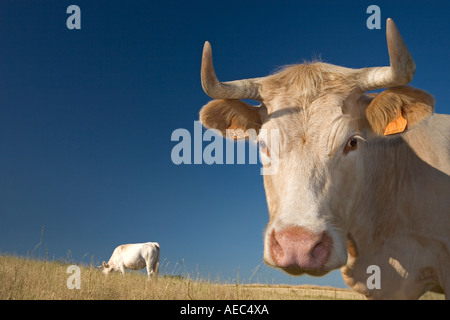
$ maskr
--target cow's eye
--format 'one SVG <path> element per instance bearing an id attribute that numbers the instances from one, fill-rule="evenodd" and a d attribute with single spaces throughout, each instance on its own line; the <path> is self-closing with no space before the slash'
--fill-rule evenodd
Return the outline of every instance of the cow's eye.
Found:
<path id="1" fill-rule="evenodd" d="M 344 154 L 348 154 L 349 152 L 357 149 L 358 145 L 358 139 L 354 136 L 347 140 L 344 150 Z"/>
<path id="2" fill-rule="evenodd" d="M 270 158 L 270 151 L 266 144 L 263 140 L 259 140 L 259 142 L 260 152 L 264 154 L 268 157 Z"/>

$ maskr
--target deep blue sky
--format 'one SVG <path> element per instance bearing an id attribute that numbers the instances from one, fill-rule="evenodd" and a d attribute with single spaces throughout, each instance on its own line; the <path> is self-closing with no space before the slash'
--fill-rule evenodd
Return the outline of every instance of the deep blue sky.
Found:
<path id="1" fill-rule="evenodd" d="M 161 246 L 161 272 L 233 282 L 247 282 L 262 260 L 264 230 L 268 217 L 260 165 L 174 165 L 171 160 L 171 150 L 178 143 L 171 140 L 171 133 L 179 127 L 192 132 L 201 106 L 211 100 L 203 92 L 199 78 L 202 46 L 205 40 L 212 42 L 216 71 L 221 81 L 268 75 L 282 65 L 320 58 L 326 62 L 353 68 L 387 65 L 389 61 L 385 36 L 385 20 L 390 16 L 394 19 L 417 65 L 416 75 L 411 84 L 435 95 L 438 113 L 450 113 L 450 101 L 448 89 L 450 34 L 449 1 L 293 1 L 11 1 L 2 0 L 0 6 L 0 252 L 25 255 L 38 245 L 44 225 L 43 244 L 34 252 L 36 256 L 90 263 L 108 259 L 115 246 L 123 243 L 157 241 Z M 331 285 L 345 288 L 339 270 L 323 278 L 291 277 L 262 264 L 253 277 L 252 282 Z M 366 28 L 367 6 L 376 4 L 381 8 L 382 30 L 370 30 Z M 81 8 L 81 30 L 68 30 L 66 9 L 73 3 Z"/>

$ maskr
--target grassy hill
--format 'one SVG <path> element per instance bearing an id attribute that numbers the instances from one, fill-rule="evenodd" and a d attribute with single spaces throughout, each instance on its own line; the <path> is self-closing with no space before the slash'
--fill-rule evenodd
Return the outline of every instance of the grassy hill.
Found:
<path id="1" fill-rule="evenodd" d="M 131 271 L 123 276 L 118 273 L 112 273 L 107 277 L 98 269 L 92 266 L 80 266 L 80 289 L 69 289 L 67 285 L 75 284 L 71 272 L 67 273 L 69 264 L 53 261 L 46 261 L 10 256 L 0 256 L 0 300 L 46 300 L 51 299 L 76 300 L 144 300 L 148 299 L 155 300 L 287 300 L 314 299 L 364 299 L 363 296 L 350 290 L 326 287 L 312 286 L 262 285 L 224 284 L 205 281 L 195 281 L 191 279 L 163 275 L 148 281 L 146 275 Z M 423 297 L 429 299 L 442 299 L 443 295 L 428 293 Z"/>

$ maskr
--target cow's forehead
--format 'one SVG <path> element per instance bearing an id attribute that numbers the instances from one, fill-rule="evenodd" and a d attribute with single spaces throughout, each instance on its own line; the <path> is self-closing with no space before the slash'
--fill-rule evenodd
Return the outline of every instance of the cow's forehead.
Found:
<path id="1" fill-rule="evenodd" d="M 268 114 L 267 118 L 263 124 L 263 128 L 268 129 L 276 129 L 281 130 L 288 135 L 291 133 L 296 135 L 300 132 L 306 133 L 314 131 L 322 131 L 333 125 L 333 122 L 338 118 L 343 116 L 343 100 L 339 95 L 330 94 L 318 98 L 310 102 L 299 102 L 294 99 L 288 99 L 277 101 L 277 107 L 272 109 L 273 111 Z"/>
<path id="2" fill-rule="evenodd" d="M 320 153 L 324 155 L 330 155 L 334 154 L 334 150 L 341 145 L 344 141 L 351 134 L 357 133 L 357 121 L 350 116 L 343 113 L 343 103 L 340 96 L 330 95 L 319 98 L 308 105 L 300 107 L 291 107 L 279 108 L 270 114 L 261 128 L 270 132 L 275 129 L 280 141 L 279 147 L 281 152 L 285 153 L 293 150 L 304 151 L 308 153 Z"/>

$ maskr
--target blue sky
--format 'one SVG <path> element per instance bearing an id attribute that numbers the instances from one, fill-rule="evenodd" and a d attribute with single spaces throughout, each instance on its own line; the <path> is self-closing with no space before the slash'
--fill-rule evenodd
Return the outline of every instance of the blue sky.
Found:
<path id="1" fill-rule="evenodd" d="M 39 242 L 44 225 L 43 244 L 34 252 L 35 256 L 71 260 L 85 263 L 107 261 L 115 246 L 125 243 L 155 241 L 160 242 L 162 272 L 233 282 L 255 282 L 328 285 L 346 287 L 338 271 L 322 278 L 292 277 L 262 264 L 263 234 L 268 215 L 259 164 L 227 165 L 174 165 L 171 160 L 171 150 L 178 143 L 170 140 L 174 129 L 184 128 L 193 134 L 200 107 L 210 100 L 202 90 L 200 80 L 201 50 L 206 39 L 212 43 L 216 71 L 221 81 L 268 75 L 280 66 L 319 58 L 326 62 L 353 68 L 389 65 L 385 34 L 385 20 L 390 17 L 394 19 L 417 65 L 416 75 L 411 85 L 427 90 L 437 99 L 436 112 L 450 113 L 448 89 L 450 30 L 448 1 L 262 1 L 48 1 L 1 1 L 0 9 L 0 252 L 26 256 Z M 81 8 L 81 30 L 68 30 L 66 8 L 73 3 Z M 366 8 L 373 3 L 381 8 L 381 30 L 368 30 Z"/>

